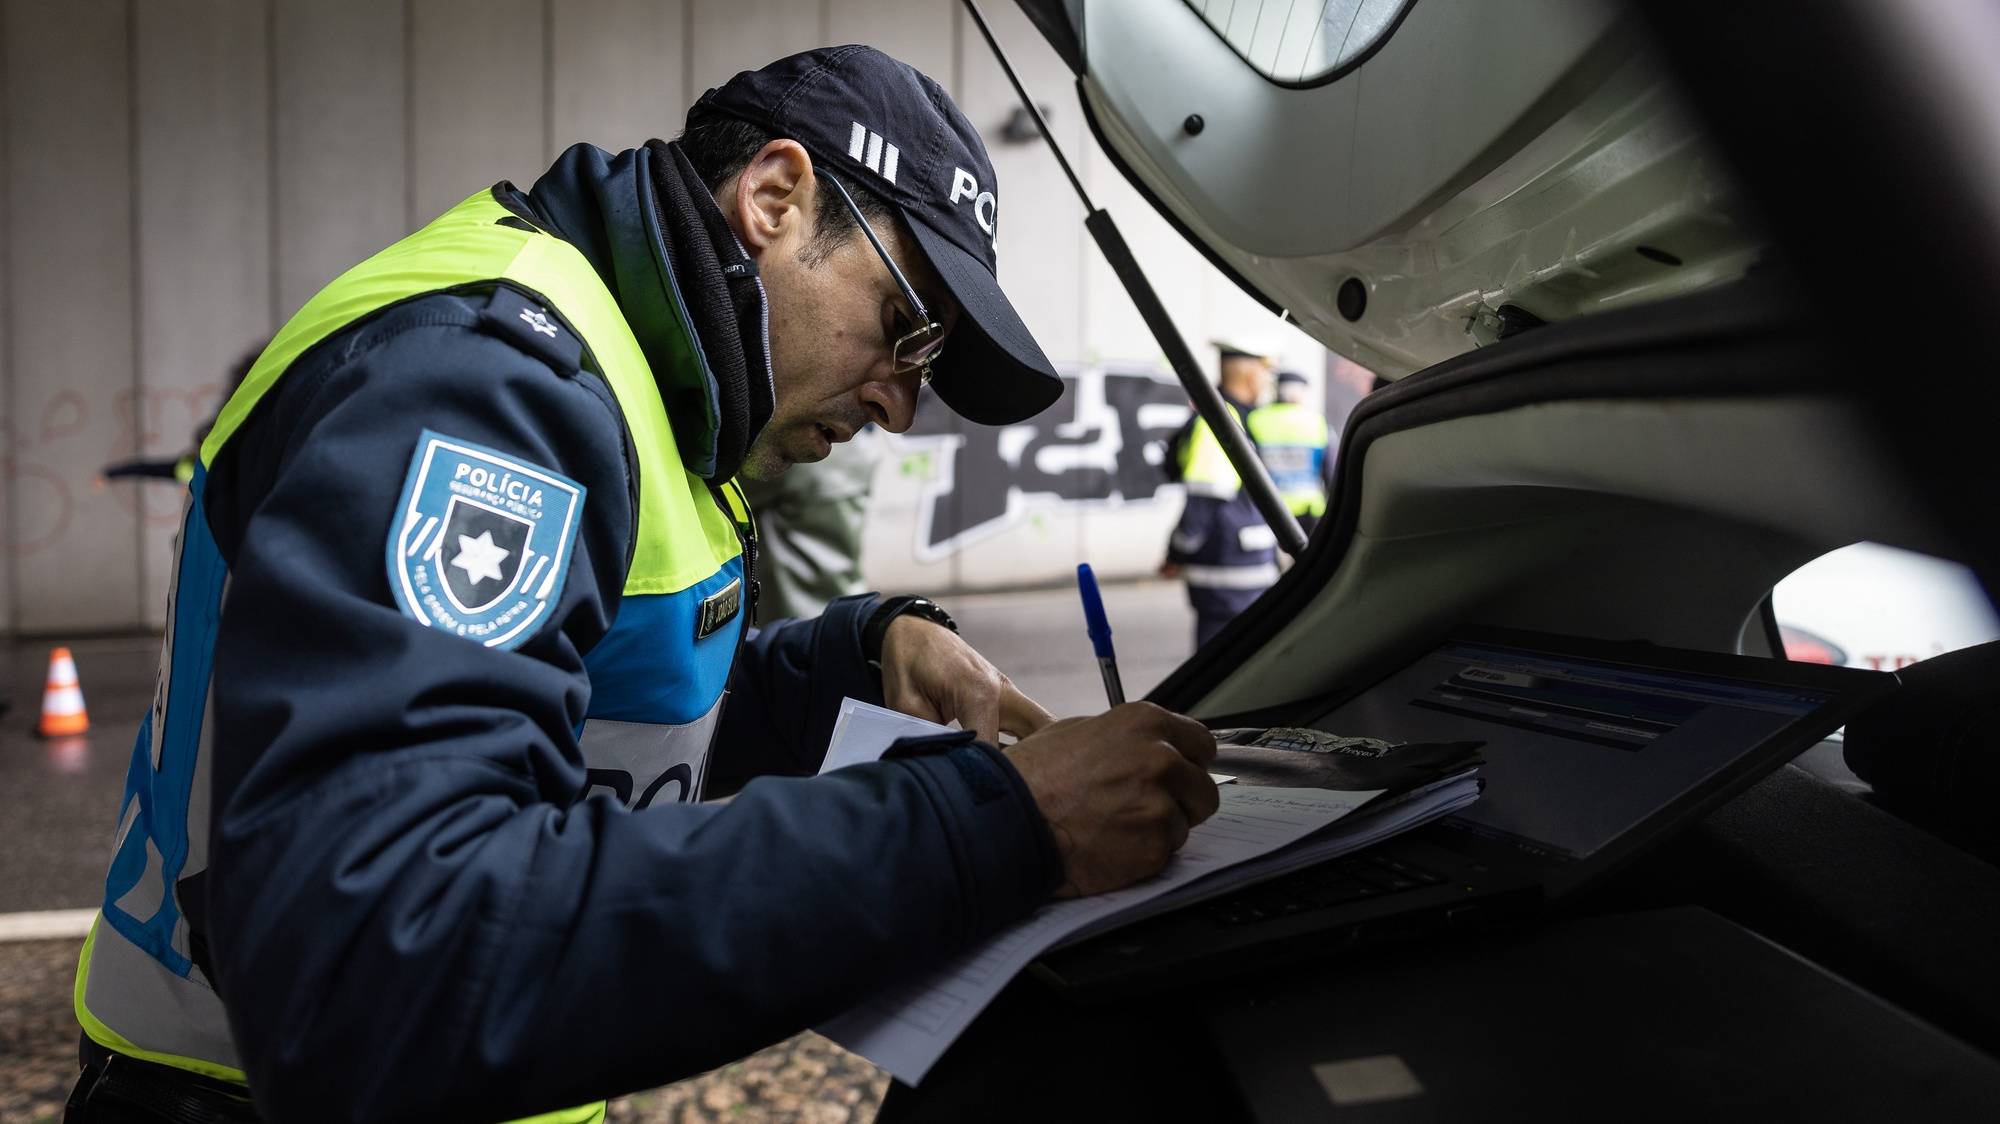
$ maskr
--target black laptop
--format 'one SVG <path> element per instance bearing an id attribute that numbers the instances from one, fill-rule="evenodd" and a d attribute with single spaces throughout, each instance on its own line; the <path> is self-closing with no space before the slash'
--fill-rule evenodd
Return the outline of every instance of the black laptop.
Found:
<path id="1" fill-rule="evenodd" d="M 1271 963 L 1287 954 L 1316 955 L 1352 944 L 1522 917 L 1603 877 L 1812 746 L 1896 686 L 1894 675 L 1847 668 L 1511 631 L 1466 630 L 1396 665 L 1377 681 L 1342 694 L 1210 720 L 1213 727 L 1291 726 L 1399 742 L 1483 742 L 1485 793 L 1465 811 L 1376 847 L 1054 951 L 1034 967 L 1038 976 L 1076 993 L 1111 995 Z"/>

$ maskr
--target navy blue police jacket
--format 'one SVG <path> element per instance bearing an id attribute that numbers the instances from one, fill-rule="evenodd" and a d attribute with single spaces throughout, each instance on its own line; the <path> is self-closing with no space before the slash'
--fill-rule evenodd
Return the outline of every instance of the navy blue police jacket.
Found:
<path id="1" fill-rule="evenodd" d="M 749 781 L 729 803 L 677 804 L 632 811 L 587 787 L 578 736 L 592 687 L 583 660 L 617 615 L 634 520 L 620 411 L 600 379 L 575 377 L 479 326 L 481 297 L 431 294 L 348 328 L 302 357 L 211 465 L 205 509 L 230 575 L 217 627 L 208 916 L 197 918 L 254 1096 L 272 1116 L 500 1120 L 662 1084 L 732 1060 L 851 1006 L 1032 910 L 1060 880 L 1060 858 L 1022 779 L 995 749 L 969 741 L 814 778 L 842 695 L 881 701 L 859 645 L 874 596 L 841 599 L 815 620 L 768 622 L 739 651 L 714 747 L 711 784 Z M 550 623 L 513 651 L 490 648 L 420 624 L 397 609 L 383 568 L 384 542 L 418 432 L 446 433 L 565 475 L 588 489 L 572 564 Z M 518 200 L 586 253 L 637 328 L 667 295 L 630 283 L 657 250 L 630 224 L 619 167 L 594 150 L 567 158 Z"/>

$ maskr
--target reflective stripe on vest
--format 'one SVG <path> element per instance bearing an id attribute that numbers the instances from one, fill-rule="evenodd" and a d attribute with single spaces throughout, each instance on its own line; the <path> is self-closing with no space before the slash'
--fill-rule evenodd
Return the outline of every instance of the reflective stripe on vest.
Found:
<path id="1" fill-rule="evenodd" d="M 1275 562 L 1263 562 L 1249 565 L 1203 565 L 1189 564 L 1181 566 L 1181 575 L 1189 587 L 1198 589 L 1261 590 L 1275 584 L 1281 574 Z"/>
<path id="2" fill-rule="evenodd" d="M 218 416 L 193 467 L 174 571 L 156 696 L 137 738 L 101 913 L 80 959 L 75 995 L 76 1014 L 90 1038 L 115 1051 L 226 1080 L 245 1079 L 217 996 L 191 958 L 188 927 L 176 896 L 181 880 L 205 870 L 208 827 L 208 710 L 215 626 L 227 573 L 202 511 L 207 469 L 254 408 L 300 356 L 319 341 L 397 302 L 436 291 L 505 280 L 535 293 L 583 339 L 613 391 L 638 460 L 640 491 L 634 549 L 617 618 L 584 662 L 593 688 L 581 739 L 590 793 L 603 788 L 629 806 L 697 799 L 731 664 L 749 611 L 741 535 L 752 534 L 749 507 L 733 483 L 716 493 L 683 466 L 651 368 L 612 296 L 588 261 L 570 244 L 540 231 L 499 224 L 512 213 L 483 191 L 343 275 L 311 299 L 273 339 Z M 701 363 L 682 299 L 668 273 L 678 332 L 668 350 L 682 362 Z M 704 601 L 724 605 L 733 585 L 739 607 L 732 620 L 698 636 Z M 602 1119 L 602 1103 L 538 1117 L 538 1124 Z"/>
<path id="3" fill-rule="evenodd" d="M 1326 502 L 1322 475 L 1328 438 L 1327 422 L 1320 412 L 1303 404 L 1279 401 L 1250 411 L 1245 424 L 1279 492 L 1294 515 L 1324 515 Z"/>

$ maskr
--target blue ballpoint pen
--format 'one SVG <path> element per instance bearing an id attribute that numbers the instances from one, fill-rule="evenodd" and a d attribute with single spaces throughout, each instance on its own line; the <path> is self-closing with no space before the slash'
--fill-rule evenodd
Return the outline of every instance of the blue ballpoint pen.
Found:
<path id="1" fill-rule="evenodd" d="M 1077 577 L 1088 633 L 1101 671 L 1109 703 L 1113 706 L 1121 705 L 1125 700 L 1112 643 L 1112 632 L 1090 564 L 1084 563 L 1077 566 Z"/>

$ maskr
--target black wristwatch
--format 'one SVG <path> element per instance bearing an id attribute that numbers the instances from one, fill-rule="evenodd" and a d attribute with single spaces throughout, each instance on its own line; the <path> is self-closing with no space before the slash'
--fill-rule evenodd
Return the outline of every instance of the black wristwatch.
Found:
<path id="1" fill-rule="evenodd" d="M 896 617 L 907 614 L 938 624 L 954 632 L 959 631 L 956 623 L 942 607 L 927 598 L 912 596 L 900 596 L 883 600 L 865 624 L 861 636 L 861 646 L 864 657 L 870 666 L 879 671 L 882 649 L 888 628 Z"/>

